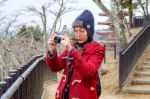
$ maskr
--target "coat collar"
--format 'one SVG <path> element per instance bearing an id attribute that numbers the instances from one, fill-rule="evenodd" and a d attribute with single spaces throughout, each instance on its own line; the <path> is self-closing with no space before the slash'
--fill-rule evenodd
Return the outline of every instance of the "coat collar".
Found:
<path id="1" fill-rule="evenodd" d="M 88 52 L 92 52 L 93 48 L 98 45 L 100 44 L 96 43 L 98 42 L 92 41 L 89 43 L 85 44 L 82 48 L 82 50 Z M 77 44 L 73 44 L 74 48 L 76 45 Z"/>

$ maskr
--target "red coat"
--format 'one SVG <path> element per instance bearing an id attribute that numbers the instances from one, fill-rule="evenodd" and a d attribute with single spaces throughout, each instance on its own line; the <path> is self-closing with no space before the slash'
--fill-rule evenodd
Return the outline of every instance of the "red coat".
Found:
<path id="1" fill-rule="evenodd" d="M 74 69 L 70 82 L 70 86 L 69 99 L 99 99 L 97 98 L 96 85 L 97 80 L 96 76 L 96 72 L 97 72 L 99 67 L 102 62 L 102 60 L 104 56 L 104 47 L 103 47 L 96 42 L 93 41 L 93 42 L 87 44 L 83 46 L 83 48 L 81 54 L 78 50 L 74 50 L 72 54 L 71 55 L 74 59 L 72 63 L 72 65 Z M 66 64 L 66 63 L 63 59 L 62 61 L 62 57 L 67 56 L 68 51 L 66 49 L 62 54 L 57 57 L 57 55 L 56 55 L 52 58 L 48 58 L 48 56 L 45 57 L 45 60 L 48 65 L 49 69 L 52 71 L 56 72 L 61 70 L 64 69 L 64 71 L 59 85 L 56 94 L 56 99 L 61 99 L 62 95 L 62 92 L 66 83 L 66 81 L 68 70 Z"/>

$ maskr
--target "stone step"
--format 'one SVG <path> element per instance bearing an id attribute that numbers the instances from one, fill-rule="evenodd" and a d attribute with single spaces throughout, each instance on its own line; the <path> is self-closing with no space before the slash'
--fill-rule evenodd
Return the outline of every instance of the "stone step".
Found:
<path id="1" fill-rule="evenodd" d="M 137 84 L 136 85 L 140 84 L 141 86 L 141 84 L 144 85 L 150 85 L 150 79 L 146 79 L 136 78 L 138 79 L 134 79 L 130 82 L 133 84 Z"/>
<path id="2" fill-rule="evenodd" d="M 137 68 L 138 71 L 150 72 L 150 65 L 144 65 L 146 66 L 138 67 Z"/>
<path id="3" fill-rule="evenodd" d="M 144 62 L 144 64 L 149 65 L 150 65 L 150 61 L 148 60 Z"/>
<path id="4" fill-rule="evenodd" d="M 136 72 L 135 75 L 144 76 L 150 76 L 150 72 Z"/>
<path id="5" fill-rule="evenodd" d="M 146 57 L 147 60 L 150 60 L 150 57 Z"/>
<path id="6" fill-rule="evenodd" d="M 123 89 L 123 91 L 130 93 L 139 94 L 150 94 L 150 86 L 149 85 L 145 85 L 139 86 L 141 85 L 137 86 L 138 85 L 134 86 L 129 86 Z"/>
<path id="7" fill-rule="evenodd" d="M 150 69 L 150 64 L 149 66 L 147 65 L 148 66 L 143 66 L 140 68 L 145 69 Z"/>

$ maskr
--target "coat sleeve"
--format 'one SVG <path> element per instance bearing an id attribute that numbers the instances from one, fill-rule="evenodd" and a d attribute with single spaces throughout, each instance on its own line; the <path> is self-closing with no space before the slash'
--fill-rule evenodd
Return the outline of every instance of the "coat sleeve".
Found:
<path id="1" fill-rule="evenodd" d="M 57 52 L 53 57 L 49 58 L 48 55 L 46 55 L 45 60 L 45 61 L 48 66 L 49 70 L 53 71 L 54 72 L 60 71 L 61 70 L 65 68 L 66 67 L 66 63 L 63 59 L 62 61 L 62 58 L 67 55 L 67 51 L 66 49 L 63 53 L 58 56 L 57 57 Z"/>
<path id="2" fill-rule="evenodd" d="M 97 48 L 96 49 L 92 54 L 90 58 L 89 57 L 88 61 L 84 61 L 86 60 L 82 58 L 80 53 L 76 50 L 70 55 L 74 58 L 74 62 L 73 60 L 72 65 L 75 66 L 73 67 L 77 69 L 83 78 L 89 78 L 91 77 L 97 72 L 100 65 L 101 64 L 104 57 L 105 51 L 105 50 L 102 46 Z"/>

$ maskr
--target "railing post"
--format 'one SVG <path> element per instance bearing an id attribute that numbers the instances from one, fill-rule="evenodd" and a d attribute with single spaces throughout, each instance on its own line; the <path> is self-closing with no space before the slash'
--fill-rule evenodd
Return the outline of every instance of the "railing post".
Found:
<path id="1" fill-rule="evenodd" d="M 104 65 L 106 62 L 106 45 L 104 44 L 105 53 L 104 58 Z"/>
<path id="2" fill-rule="evenodd" d="M 8 89 L 6 89 L 7 83 L 5 81 L 1 81 L 3 82 L 0 82 L 0 96 L 1 96 L 4 94 L 2 93 L 6 93 L 4 92 Z"/>
<path id="3" fill-rule="evenodd" d="M 17 74 L 16 76 L 17 70 L 9 70 L 9 73 L 8 73 L 10 77 L 12 77 L 14 83 L 17 78 Z"/>
<path id="4" fill-rule="evenodd" d="M 4 80 L 7 84 L 6 89 L 7 89 L 11 86 L 12 82 L 12 78 L 9 76 L 7 77 L 5 77 Z"/>
<path id="5" fill-rule="evenodd" d="M 114 58 L 116 61 L 116 44 L 114 44 Z"/>

